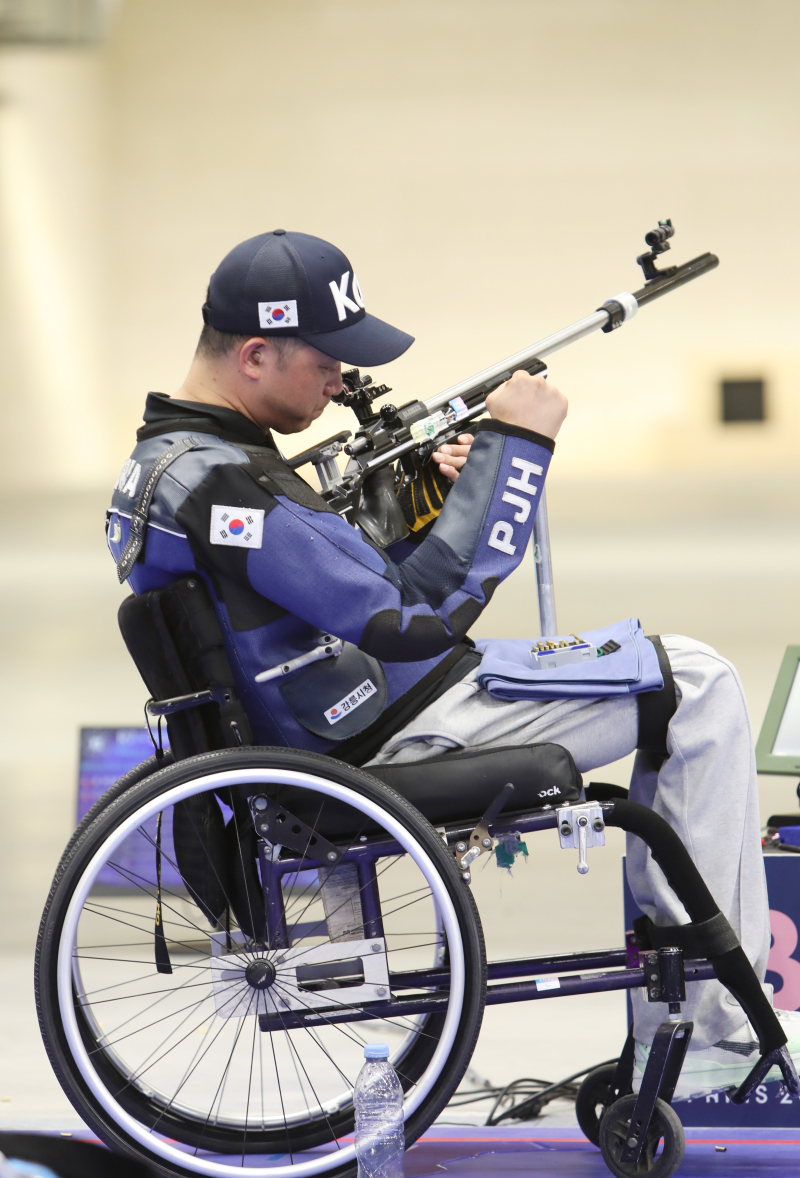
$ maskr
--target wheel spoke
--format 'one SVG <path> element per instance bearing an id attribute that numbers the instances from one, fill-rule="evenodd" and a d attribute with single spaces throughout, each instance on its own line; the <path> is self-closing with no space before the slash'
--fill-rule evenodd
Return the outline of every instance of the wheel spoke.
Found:
<path id="1" fill-rule="evenodd" d="M 146 779 L 121 798 L 116 812 L 94 820 L 73 849 L 69 888 L 80 889 L 82 908 L 61 906 L 70 934 L 57 946 L 60 996 L 67 966 L 73 970 L 80 1035 L 94 1071 L 89 1099 L 99 1123 L 113 1126 L 121 1104 L 131 1119 L 121 1123 L 140 1158 L 200 1178 L 211 1157 L 229 1174 L 243 1174 L 257 1155 L 290 1174 L 299 1164 L 320 1178 L 352 1154 L 353 1090 L 367 1040 L 385 1036 L 399 1077 L 421 1122 L 444 1096 L 480 1016 L 481 942 L 470 932 L 471 908 L 446 875 L 450 867 L 421 820 L 355 771 L 334 763 L 337 781 L 327 782 L 323 765 L 301 753 L 285 784 L 278 776 L 241 775 L 254 753 L 220 753 L 195 767 L 189 759 L 163 770 L 154 787 Z M 369 963 L 352 971 L 325 968 L 371 949 L 369 942 L 354 953 L 353 941 L 366 939 L 364 895 L 374 896 L 375 913 L 383 922 L 378 978 L 418 969 L 420 989 L 436 988 L 444 1014 L 435 1016 L 373 1011 L 374 987 L 358 977 Z M 169 821 L 170 796 L 186 799 L 187 877 L 178 872 L 178 855 L 168 841 L 161 859 L 179 881 L 160 890 L 171 977 L 156 966 L 153 914 L 159 895 L 148 865 L 157 841 L 150 831 L 156 814 Z M 264 788 L 281 797 L 285 786 L 292 811 L 307 821 L 305 841 L 280 851 L 272 872 L 252 826 L 246 798 Z M 372 856 L 367 880 L 349 865 L 339 874 L 311 856 L 313 835 L 339 829 L 342 804 L 352 807 L 355 835 L 337 840 L 349 863 Z M 220 809 L 227 825 L 225 858 L 205 834 L 203 791 L 225 800 Z M 276 944 L 272 918 L 260 929 L 270 886 L 281 889 L 271 899 L 290 930 L 289 948 Z M 452 940 L 455 966 L 451 984 L 426 983 L 425 970 L 441 963 L 441 949 Z M 66 1068 L 72 1088 L 79 1053 L 58 1001 L 69 1049 Z M 122 884 L 113 897 L 96 884 L 98 877 Z M 377 842 L 360 842 L 366 828 L 378 831 Z M 351 904 L 357 931 L 347 932 Z M 206 879 L 212 909 L 206 918 Z M 367 998 L 351 1001 L 359 986 Z"/>
<path id="2" fill-rule="evenodd" d="M 340 1022 L 332 1023 L 319 1008 L 312 1007 L 302 1001 L 297 995 L 293 994 L 295 1000 L 301 1002 L 304 1009 L 311 1015 L 322 1019 L 326 1025 L 338 1031 L 363 1047 L 366 1043 L 366 1039 L 359 1035 L 354 1026 L 352 1035 L 348 1035 L 343 1026 Z M 406 1027 L 390 1018 L 381 1017 L 380 1021 L 402 1031 L 416 1033 L 428 1038 L 434 1039 L 438 1038 L 420 1031 L 414 1026 Z M 333 998 L 328 998 L 329 1006 L 337 1006 L 342 1009 L 352 1010 L 352 1003 L 339 1002 Z M 276 989 L 281 988 L 277 980 L 274 984 Z M 276 1010 L 276 1014 L 281 1018 L 280 1012 Z M 284 993 L 291 993 L 285 989 Z"/>
<path id="3" fill-rule="evenodd" d="M 98 946 L 84 945 L 80 946 L 82 950 L 97 948 L 140 947 L 152 948 L 152 941 L 140 943 L 132 943 L 116 945 L 112 944 Z M 92 909 L 87 907 L 86 911 L 101 918 L 133 928 L 142 931 L 128 921 L 121 920 L 120 918 L 111 916 L 107 913 L 94 913 Z M 203 956 L 202 951 L 194 948 L 188 943 L 175 940 L 171 940 L 170 944 L 181 947 L 188 952 Z"/>
<path id="4" fill-rule="evenodd" d="M 141 1017 L 141 1015 L 153 1010 L 153 1008 L 161 1003 L 169 996 L 173 996 L 188 988 L 196 988 L 199 986 L 207 987 L 210 983 L 209 982 L 201 983 L 195 983 L 188 980 L 170 990 L 161 991 L 161 997 L 155 1002 L 151 1003 L 142 1010 L 138 1010 L 122 1023 L 116 1026 L 113 1033 L 115 1034 L 136 1018 Z M 104 1045 L 109 1047 L 113 1045 L 106 1035 L 104 1038 Z M 205 998 L 197 1000 L 201 1003 Z M 156 1024 L 152 1022 L 151 1026 Z M 142 1028 L 143 1030 L 148 1028 Z"/>
<path id="5" fill-rule="evenodd" d="M 231 1063 L 243 1029 L 246 1021 L 242 1018 L 239 1023 L 231 1050 L 228 1057 L 223 1074 L 211 1103 L 210 1109 L 200 1133 L 200 1141 L 204 1139 L 215 1104 L 219 1098 L 220 1106 Z M 255 997 L 257 1002 L 257 990 L 251 994 L 248 1004 L 248 1013 Z M 199 1142 L 195 1147 L 194 1152 L 196 1157 L 200 1146 Z"/>
<path id="6" fill-rule="evenodd" d="M 136 1074 L 132 1075 L 124 1087 L 128 1087 L 172 1052 L 195 1031 L 200 1029 L 206 1020 L 204 1018 L 197 1026 L 192 1028 L 185 1036 L 170 1047 L 160 1056 L 156 1060 L 152 1060 L 153 1053 L 158 1050 L 157 1046 L 145 1060 L 146 1067 L 140 1066 Z M 162 1042 L 159 1046 L 167 1042 L 171 1035 L 182 1026 L 184 1022 L 188 1021 L 189 1014 Z M 238 984 L 239 980 L 225 985 L 224 989 L 229 989 Z M 224 1029 L 226 1021 L 222 1021 L 220 1030 Z"/>
<path id="7" fill-rule="evenodd" d="M 283 1094 L 283 1090 L 281 1085 L 275 1049 L 274 1037 L 270 1034 L 270 1045 L 272 1053 L 276 1080 L 278 1086 L 278 1090 L 284 1127 L 286 1136 L 287 1147 L 292 1165 L 294 1161 L 292 1151 L 292 1146 L 286 1116 Z"/>
<path id="8" fill-rule="evenodd" d="M 248 1079 L 247 1099 L 245 1111 L 245 1119 L 242 1150 L 242 1159 L 241 1164 L 244 1169 L 246 1151 L 247 1133 L 249 1118 L 252 1084 L 256 1037 L 259 1031 L 257 1012 L 253 1022 L 253 1038 Z M 244 1024 L 244 1020 L 242 1020 L 242 1025 Z"/>
<path id="9" fill-rule="evenodd" d="M 109 861 L 108 865 L 131 882 L 145 895 L 151 899 L 157 901 L 157 893 L 150 891 L 140 881 L 144 879 L 130 869 L 125 869 L 116 864 Z M 186 925 L 207 937 L 208 931 L 195 923 L 184 918 Z M 163 902 L 163 894 L 171 895 L 174 900 L 180 898 L 165 890 L 162 894 L 162 908 L 181 916 L 172 906 Z"/>
<path id="10" fill-rule="evenodd" d="M 296 1071 L 298 1061 L 319 1107 L 322 1111 L 331 1136 L 340 1151 L 341 1145 L 332 1127 L 328 1116 L 323 1107 L 323 1103 L 317 1094 L 308 1072 L 290 1035 L 283 1025 L 283 1033 Z M 298 1079 L 309 1116 L 310 1111 L 301 1080 L 298 1073 Z M 283 1020 L 279 1012 L 278 1016 L 283 1024 Z"/>

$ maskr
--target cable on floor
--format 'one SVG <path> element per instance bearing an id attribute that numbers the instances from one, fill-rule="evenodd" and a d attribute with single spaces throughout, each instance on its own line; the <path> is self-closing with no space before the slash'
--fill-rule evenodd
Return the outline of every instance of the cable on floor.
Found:
<path id="1" fill-rule="evenodd" d="M 596 1068 L 618 1062 L 613 1059 L 599 1064 L 593 1064 L 555 1083 L 533 1078 L 518 1079 L 503 1087 L 487 1086 L 478 1090 L 457 1091 L 448 1105 L 449 1109 L 459 1108 L 489 1100 L 494 1102 L 485 1124 L 488 1127 L 495 1126 L 507 1120 L 523 1121 L 538 1118 L 548 1103 L 557 1099 L 575 1100 L 580 1084 L 574 1083 Z"/>

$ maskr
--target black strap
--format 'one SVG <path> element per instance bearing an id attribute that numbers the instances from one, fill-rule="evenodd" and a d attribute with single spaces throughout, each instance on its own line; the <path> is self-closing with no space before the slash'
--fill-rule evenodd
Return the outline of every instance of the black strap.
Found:
<path id="1" fill-rule="evenodd" d="M 161 866 L 162 854 L 161 847 L 162 825 L 162 812 L 159 812 L 157 817 L 155 849 L 156 853 L 157 899 L 155 926 L 155 960 L 157 971 L 162 974 L 172 974 L 172 968 L 164 931 L 162 912 L 162 873 Z"/>
<path id="2" fill-rule="evenodd" d="M 642 692 L 637 695 L 638 707 L 639 731 L 637 749 L 652 753 L 664 760 L 668 757 L 667 742 L 667 735 L 669 723 L 677 708 L 677 700 L 674 680 L 669 659 L 659 636 L 655 635 L 647 637 L 655 648 L 664 685 L 660 691 Z"/>
<path id="3" fill-rule="evenodd" d="M 667 947 L 680 948 L 687 958 L 712 958 L 720 956 L 739 946 L 739 941 L 729 922 L 721 911 L 704 922 L 675 926 L 655 926 L 647 916 L 638 917 L 634 922 L 637 945 L 641 948 L 657 949 Z"/>
<path id="4" fill-rule="evenodd" d="M 129 539 L 119 558 L 116 568 L 119 581 L 123 583 L 130 575 L 144 545 L 147 529 L 147 517 L 154 493 L 161 475 L 179 457 L 190 450 L 199 448 L 202 444 L 197 437 L 189 436 L 169 447 L 153 465 L 148 473 L 132 512 Z"/>

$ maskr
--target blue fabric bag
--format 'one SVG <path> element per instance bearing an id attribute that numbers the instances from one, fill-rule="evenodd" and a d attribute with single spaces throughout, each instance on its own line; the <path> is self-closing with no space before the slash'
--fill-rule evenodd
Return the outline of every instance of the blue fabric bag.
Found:
<path id="1" fill-rule="evenodd" d="M 580 637 L 598 648 L 611 639 L 620 644 L 620 650 L 586 662 L 574 663 L 551 669 L 533 668 L 530 652 L 537 639 L 479 639 L 476 644 L 483 657 L 477 675 L 478 683 L 494 697 L 505 700 L 576 698 L 600 698 L 662 689 L 664 685 L 655 646 L 645 637 L 638 618 L 629 618 L 598 630 L 580 633 Z"/>

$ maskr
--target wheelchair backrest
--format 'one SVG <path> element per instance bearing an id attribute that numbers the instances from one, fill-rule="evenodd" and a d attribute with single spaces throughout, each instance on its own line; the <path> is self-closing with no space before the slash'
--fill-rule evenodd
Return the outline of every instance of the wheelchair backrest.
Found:
<path id="1" fill-rule="evenodd" d="M 249 722 L 235 691 L 232 670 L 225 650 L 222 632 L 206 586 L 198 575 L 188 575 L 166 586 L 126 598 L 120 606 L 118 620 L 124 641 L 153 699 L 160 702 L 203 690 L 224 688 L 226 700 L 223 704 L 208 703 L 166 715 L 170 747 L 176 760 L 199 753 L 252 742 Z"/>

